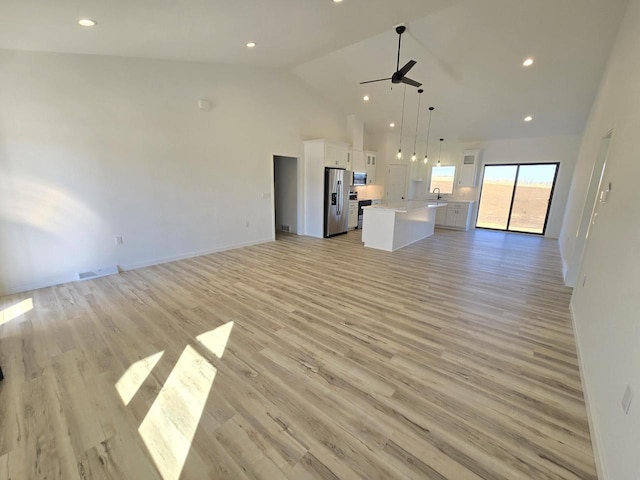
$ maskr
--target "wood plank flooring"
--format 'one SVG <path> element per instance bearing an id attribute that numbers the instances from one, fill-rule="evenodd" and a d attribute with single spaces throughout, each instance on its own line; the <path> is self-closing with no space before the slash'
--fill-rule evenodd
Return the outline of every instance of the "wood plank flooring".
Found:
<path id="1" fill-rule="evenodd" d="M 0 479 L 456 479 L 596 479 L 569 311 L 570 289 L 563 286 L 557 242 L 542 238 L 486 231 L 457 232 L 437 230 L 436 235 L 392 254 L 363 248 L 359 232 L 325 240 L 285 235 L 275 242 L 142 269 L 100 279 L 57 286 L 0 299 L 0 311 L 32 298 L 33 309 L 0 325 L 0 362 L 7 378 L 0 385 Z"/>

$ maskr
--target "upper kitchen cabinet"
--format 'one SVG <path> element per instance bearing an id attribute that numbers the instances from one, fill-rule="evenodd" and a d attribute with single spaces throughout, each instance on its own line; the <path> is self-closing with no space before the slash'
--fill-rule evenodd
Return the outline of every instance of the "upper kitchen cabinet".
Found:
<path id="1" fill-rule="evenodd" d="M 477 174 L 481 158 L 481 150 L 464 150 L 458 174 L 457 187 L 475 187 L 476 185 Z"/>
<path id="2" fill-rule="evenodd" d="M 343 168 L 347 170 L 351 170 L 351 150 L 348 144 L 339 142 L 332 142 L 324 140 L 317 141 L 324 143 L 324 165 L 327 167 Z"/>
<path id="3" fill-rule="evenodd" d="M 376 173 L 377 153 L 370 151 L 365 151 L 364 153 L 366 162 L 365 169 L 367 176 L 367 184 L 375 184 L 376 180 Z"/>

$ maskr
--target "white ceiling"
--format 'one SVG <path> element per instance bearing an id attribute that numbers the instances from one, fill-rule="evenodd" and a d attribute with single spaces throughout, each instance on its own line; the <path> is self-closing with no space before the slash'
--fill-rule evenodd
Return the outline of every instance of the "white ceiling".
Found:
<path id="1" fill-rule="evenodd" d="M 424 83 L 423 114 L 429 104 L 435 107 L 432 135 L 452 140 L 473 140 L 581 133 L 617 31 L 627 0 L 344 0 L 339 5 L 330 0 L 109 0 L 2 0 L 0 23 L 0 48 L 187 60 L 290 68 L 345 113 L 359 113 L 370 132 L 389 131 L 388 123 L 394 121 L 399 129 L 403 88 L 385 83 L 360 87 L 359 81 L 389 76 L 395 68 L 397 37 L 392 26 L 405 21 L 411 34 L 404 36 L 402 62 L 412 59 L 419 61 L 409 76 Z M 406 133 L 415 131 L 417 92 L 412 87 L 407 90 Z M 98 21 L 95 28 L 81 28 L 76 21 L 84 16 Z M 527 55 L 537 59 L 533 67 L 524 70 L 520 64 Z M 426 135 L 426 117 L 422 115 L 419 134 Z M 255 50 L 244 47 L 249 40 L 259 43 Z M 535 119 L 527 125 L 521 119 L 530 113 Z M 365 104 L 361 97 L 369 93 L 371 101 Z"/>
<path id="2" fill-rule="evenodd" d="M 582 132 L 627 2 L 622 0 L 462 0 L 423 18 L 410 19 L 407 23 L 410 35 L 404 35 L 401 65 L 411 58 L 419 62 L 408 76 L 423 83 L 421 135 L 426 137 L 427 105 L 434 105 L 432 138 L 444 137 L 450 140 L 476 140 L 574 134 Z M 388 77 L 394 71 L 397 35 L 390 30 L 296 67 L 294 71 L 323 94 L 328 100 L 361 116 L 370 132 L 388 131 L 392 120 L 399 131 L 403 88 L 386 83 L 360 86 L 360 81 Z M 417 97 L 416 89 L 408 86 L 405 131 L 413 135 L 416 123 Z M 535 57 L 536 63 L 527 69 L 521 66 L 527 56 Z M 525 115 L 533 115 L 533 122 L 523 123 Z M 367 104 L 361 100 L 366 93 L 372 98 Z"/>
<path id="3" fill-rule="evenodd" d="M 0 4 L 0 48 L 185 60 L 278 67 L 295 65 L 379 33 L 409 18 L 420 18 L 451 3 L 447 0 L 346 0 L 337 4 L 329 0 L 161 0 L 2 0 Z M 95 28 L 80 27 L 76 21 L 81 18 L 90 18 L 99 22 Z M 249 51 L 245 44 L 250 41 L 256 41 L 259 47 Z"/>

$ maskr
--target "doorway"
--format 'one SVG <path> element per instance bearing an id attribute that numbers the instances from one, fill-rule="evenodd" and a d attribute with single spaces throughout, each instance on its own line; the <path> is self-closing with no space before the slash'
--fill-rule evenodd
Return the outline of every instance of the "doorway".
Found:
<path id="1" fill-rule="evenodd" d="M 476 228 L 481 228 L 541 235 L 545 234 L 550 209 L 559 168 L 559 163 L 540 163 L 538 164 L 519 164 L 485 165 L 476 224 Z"/>
<path id="2" fill-rule="evenodd" d="M 275 231 L 278 232 L 298 233 L 298 159 L 294 157 L 290 157 L 273 155 L 274 179 L 274 189 Z"/>
<path id="3" fill-rule="evenodd" d="M 602 188 L 602 181 L 605 173 L 608 154 L 612 136 L 612 132 L 608 132 L 601 140 L 595 164 L 592 170 L 590 181 L 579 227 L 576 236 L 575 244 L 573 253 L 565 275 L 565 281 L 566 285 L 574 287 L 577 282 L 579 271 L 581 267 L 583 255 L 591 226 L 595 223 L 595 219 L 599 204 L 598 193 Z"/>
<path id="4" fill-rule="evenodd" d="M 386 184 L 386 204 L 398 203 L 404 201 L 406 197 L 407 183 L 407 165 L 394 164 L 389 166 Z"/>

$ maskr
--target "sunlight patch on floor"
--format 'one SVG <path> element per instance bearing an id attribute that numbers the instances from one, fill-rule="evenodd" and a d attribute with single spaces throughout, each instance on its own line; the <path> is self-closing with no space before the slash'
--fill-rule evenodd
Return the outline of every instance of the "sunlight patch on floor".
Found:
<path id="1" fill-rule="evenodd" d="M 180 478 L 217 372 L 216 368 L 190 345 L 187 345 L 139 428 L 139 432 L 163 479 L 168 480 L 176 480 Z M 122 387 L 123 391 L 118 390 L 126 405 L 126 398 L 130 400 L 162 355 L 161 352 L 135 363 L 125 373 Z M 228 323 L 198 336 L 197 340 L 220 359 L 224 354 L 234 323 Z"/>
<path id="2" fill-rule="evenodd" d="M 139 428 L 139 432 L 164 480 L 179 480 L 182 471 L 216 374 L 216 368 L 192 347 L 188 345 L 183 352 L 160 392 Z"/>
<path id="3" fill-rule="evenodd" d="M 1 311 L 0 312 L 0 325 L 10 321 L 19 316 L 24 314 L 33 309 L 33 302 L 31 297 Z"/>
<path id="4" fill-rule="evenodd" d="M 128 405 L 144 382 L 160 359 L 164 353 L 163 351 L 157 353 L 142 359 L 136 362 L 129 367 L 116 383 L 116 388 L 124 404 Z"/>
<path id="5" fill-rule="evenodd" d="M 234 325 L 234 321 L 231 321 L 215 329 L 200 335 L 196 337 L 199 342 L 219 358 L 222 358 L 232 329 Z"/>

